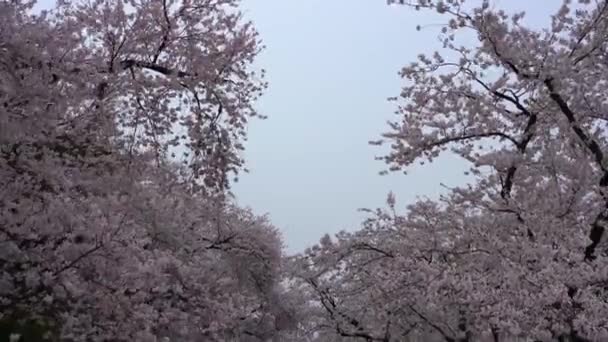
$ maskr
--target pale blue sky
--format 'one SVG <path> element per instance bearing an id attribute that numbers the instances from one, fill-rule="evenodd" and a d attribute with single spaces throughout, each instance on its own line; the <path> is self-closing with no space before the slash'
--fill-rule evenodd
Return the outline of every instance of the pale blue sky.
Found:
<path id="1" fill-rule="evenodd" d="M 414 60 L 419 53 L 439 48 L 435 35 L 439 27 L 429 27 L 417 32 L 415 26 L 442 23 L 441 19 L 427 12 L 418 12 L 399 6 L 387 6 L 385 0 L 244 0 L 247 17 L 254 21 L 267 48 L 257 62 L 267 70 L 270 88 L 259 103 L 260 111 L 269 116 L 268 120 L 254 122 L 250 129 L 250 141 L 247 145 L 246 157 L 251 173 L 243 176 L 234 188 L 240 203 L 251 207 L 258 213 L 268 212 L 274 224 L 283 231 L 289 252 L 299 251 L 316 242 L 323 234 L 358 228 L 364 216 L 356 208 L 382 206 L 389 191 L 394 191 L 401 206 L 412 202 L 418 196 L 435 197 L 444 190 L 440 183 L 451 186 L 465 183 L 464 163 L 450 156 L 442 158 L 435 164 L 418 167 L 407 175 L 398 173 L 387 176 L 377 175 L 385 165 L 373 158 L 383 151 L 366 143 L 377 138 L 386 128 L 386 121 L 393 117 L 394 106 L 385 99 L 399 93 L 401 82 L 396 73 L 401 67 Z M 546 23 L 548 14 L 560 4 L 561 0 L 505 0 L 493 2 L 514 9 L 529 9 L 529 22 Z"/>

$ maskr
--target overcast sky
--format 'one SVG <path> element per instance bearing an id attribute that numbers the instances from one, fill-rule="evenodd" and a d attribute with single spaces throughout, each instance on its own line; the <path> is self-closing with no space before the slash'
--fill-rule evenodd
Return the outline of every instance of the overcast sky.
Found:
<path id="1" fill-rule="evenodd" d="M 386 121 L 393 118 L 394 105 L 385 99 L 399 93 L 401 82 L 397 75 L 399 68 L 416 59 L 417 54 L 440 48 L 435 37 L 442 19 L 427 12 L 418 12 L 399 6 L 387 6 L 385 0 L 244 0 L 247 17 L 254 21 L 267 48 L 257 62 L 266 69 L 270 87 L 258 106 L 261 112 L 269 116 L 268 120 L 254 122 L 250 129 L 250 141 L 247 145 L 246 157 L 251 173 L 243 176 L 234 189 L 240 203 L 251 207 L 258 213 L 268 212 L 273 223 L 283 231 L 289 252 L 296 252 L 316 242 L 323 234 L 358 228 L 364 216 L 356 210 L 362 207 L 374 208 L 383 205 L 388 192 L 392 190 L 397 196 L 398 203 L 403 207 L 420 196 L 436 197 L 445 190 L 440 183 L 450 186 L 463 184 L 465 164 L 451 156 L 443 157 L 436 164 L 419 167 L 407 174 L 378 175 L 384 164 L 373 157 L 382 153 L 382 149 L 366 144 L 386 130 Z M 539 26 L 548 22 L 548 16 L 562 0 L 527 1 L 523 0 L 493 1 L 497 5 L 529 12 L 528 21 Z M 420 24 L 427 27 L 419 32 L 415 27 Z"/>

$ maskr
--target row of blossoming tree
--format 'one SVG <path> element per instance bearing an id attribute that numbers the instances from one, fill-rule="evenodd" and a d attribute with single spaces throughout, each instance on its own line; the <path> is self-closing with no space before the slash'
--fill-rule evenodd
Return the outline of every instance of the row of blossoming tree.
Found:
<path id="1" fill-rule="evenodd" d="M 262 46 L 254 29 L 239 13 L 239 0 L 60 0 L 52 11 L 34 11 L 34 0 L 0 0 L 0 339 L 83 341 L 465 341 L 526 339 L 532 341 L 599 341 L 608 339 L 608 256 L 604 244 L 608 222 L 608 136 L 603 132 L 608 118 L 608 101 L 603 91 L 608 85 L 608 0 L 564 2 L 545 30 L 534 30 L 524 25 L 522 13 L 508 14 L 487 1 L 441 0 L 397 1 L 404 6 L 441 13 L 447 22 L 439 34 L 441 52 L 423 56 L 400 72 L 406 83 L 396 100 L 397 118 L 377 144 L 390 144 L 385 160 L 391 171 L 406 171 L 413 163 L 431 161 L 447 150 L 470 162 L 471 183 L 453 189 L 437 200 L 420 200 L 400 213 L 394 196 L 389 194 L 386 207 L 372 211 L 359 230 L 326 237 L 300 255 L 284 258 L 280 235 L 269 221 L 231 203 L 230 180 L 245 169 L 241 156 L 248 120 L 261 116 L 252 107 L 265 86 L 262 73 L 251 65 Z"/>
<path id="2" fill-rule="evenodd" d="M 447 150 L 469 162 L 472 183 L 452 189 L 438 200 L 421 200 L 409 206 L 403 215 L 396 210 L 395 197 L 389 194 L 386 208 L 372 211 L 360 230 L 323 238 L 318 245 L 293 258 L 292 278 L 314 301 L 311 317 L 302 327 L 311 331 L 318 341 L 500 341 L 603 341 L 608 340 L 608 257 L 605 245 L 608 221 L 608 101 L 605 93 L 608 85 L 608 1 L 566 1 L 550 19 L 550 27 L 537 31 L 523 24 L 524 13 L 508 14 L 489 1 L 467 2 L 463 0 L 394 1 L 413 10 L 438 12 L 446 21 L 439 34 L 440 51 L 420 58 L 400 71 L 405 83 L 397 101 L 397 117 L 381 140 L 373 143 L 391 145 L 384 159 L 391 171 L 405 171 L 414 163 L 431 161 Z"/>
<path id="3" fill-rule="evenodd" d="M 58 1 L 53 11 L 36 11 L 33 0 L 0 1 L 0 339 L 78 341 L 185 341 L 268 340 L 293 325 L 280 297 L 281 241 L 278 232 L 268 221 L 232 204 L 227 196 L 229 181 L 244 166 L 240 156 L 247 120 L 258 116 L 252 106 L 266 84 L 250 64 L 260 49 L 259 40 L 250 23 L 244 21 L 234 0 L 186 0 Z"/>

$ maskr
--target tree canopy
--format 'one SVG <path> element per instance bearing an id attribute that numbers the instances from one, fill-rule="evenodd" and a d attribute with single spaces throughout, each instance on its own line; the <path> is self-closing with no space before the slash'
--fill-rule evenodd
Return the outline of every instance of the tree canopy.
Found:
<path id="1" fill-rule="evenodd" d="M 51 11 L 33 12 L 34 0 L 0 1 L 0 339 L 68 341 L 446 341 L 600 341 L 608 339 L 608 136 L 605 132 L 608 115 L 608 0 L 565 0 L 546 29 L 532 29 L 524 24 L 525 14 L 502 11 L 489 1 L 441 0 L 395 1 L 413 10 L 438 12 L 444 19 L 437 52 L 420 56 L 401 70 L 404 86 L 394 100 L 397 111 L 385 134 L 371 144 L 388 146 L 385 172 L 407 171 L 414 163 L 432 162 L 446 152 L 468 160 L 472 182 L 451 189 L 437 200 L 420 200 L 401 210 L 392 192 L 383 208 L 370 210 L 360 229 L 325 237 L 301 254 L 285 256 L 279 231 L 267 219 L 235 204 L 230 189 L 231 180 L 246 169 L 242 154 L 249 119 L 262 117 L 253 107 L 266 85 L 262 71 L 253 64 L 262 44 L 252 24 L 242 17 L 239 0 L 191 0 L 59 1 Z M 460 43 L 463 36 L 474 36 L 475 42 Z"/>

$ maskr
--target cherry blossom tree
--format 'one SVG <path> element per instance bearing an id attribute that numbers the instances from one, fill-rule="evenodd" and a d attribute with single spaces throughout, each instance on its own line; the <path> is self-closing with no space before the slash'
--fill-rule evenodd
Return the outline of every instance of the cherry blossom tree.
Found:
<path id="1" fill-rule="evenodd" d="M 398 109 L 389 131 L 373 144 L 389 144 L 390 152 L 382 158 L 392 171 L 406 171 L 411 164 L 430 162 L 448 150 L 470 162 L 470 173 L 476 178 L 471 184 L 452 189 L 438 201 L 420 201 L 409 207 L 406 214 L 395 213 L 395 197 L 389 196 L 388 208 L 375 211 L 359 232 L 338 234 L 337 241 L 327 239 L 299 257 L 295 277 L 311 287 L 314 299 L 326 310 L 319 330 L 345 340 L 398 341 L 422 336 L 448 341 L 470 341 L 475 338 L 502 340 L 518 337 L 532 340 L 593 341 L 608 339 L 608 275 L 606 241 L 608 174 L 606 170 L 607 136 L 605 131 L 607 104 L 603 92 L 607 79 L 608 1 L 564 1 L 548 27 L 538 31 L 526 26 L 524 13 L 509 14 L 486 1 L 472 3 L 461 0 L 421 0 L 398 3 L 416 10 L 433 10 L 447 18 L 440 32 L 441 51 L 420 57 L 400 72 L 406 83 L 396 101 Z M 462 37 L 476 37 L 476 43 L 460 43 Z"/>
<path id="2" fill-rule="evenodd" d="M 290 309 L 281 303 L 285 291 L 280 285 L 282 248 L 280 236 L 268 220 L 230 203 L 229 180 L 244 168 L 240 153 L 248 119 L 259 116 L 252 105 L 266 84 L 251 64 L 261 47 L 255 31 L 238 11 L 238 0 L 59 1 L 52 11 L 33 14 L 34 1 L 0 1 L 0 202 L 0 332 L 7 335 L 67 341 L 268 341 L 294 326 Z M 35 330 L 37 337 L 26 335 Z"/>

